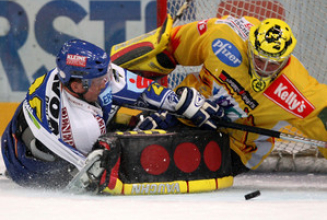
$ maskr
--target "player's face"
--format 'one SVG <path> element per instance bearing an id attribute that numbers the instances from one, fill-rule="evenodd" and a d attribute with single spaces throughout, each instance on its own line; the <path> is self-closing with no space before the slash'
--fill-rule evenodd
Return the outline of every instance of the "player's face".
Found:
<path id="1" fill-rule="evenodd" d="M 96 102 L 98 99 L 98 97 L 101 92 L 106 86 L 106 85 L 109 81 L 109 75 L 107 74 L 103 76 L 98 78 L 93 79 L 90 87 L 86 93 L 84 95 L 84 99 L 88 102 Z"/>
<path id="2" fill-rule="evenodd" d="M 281 67 L 283 62 L 280 62 L 276 61 L 263 57 L 257 55 L 253 55 L 253 59 L 254 65 L 255 70 L 259 76 L 264 77 L 268 77 L 272 75 L 278 71 Z"/>

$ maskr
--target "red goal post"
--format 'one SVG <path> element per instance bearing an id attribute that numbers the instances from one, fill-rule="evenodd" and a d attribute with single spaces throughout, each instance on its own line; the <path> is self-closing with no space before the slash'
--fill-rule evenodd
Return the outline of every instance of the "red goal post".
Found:
<path id="1" fill-rule="evenodd" d="M 327 56 L 327 23 L 325 18 L 327 17 L 327 1 L 323 0 L 308 1 L 306 0 L 290 0 L 286 1 L 282 0 L 194 0 L 190 3 L 190 7 L 185 12 L 178 24 L 183 24 L 198 20 L 202 20 L 214 17 L 221 17 L 225 15 L 231 15 L 235 17 L 248 16 L 252 16 L 262 20 L 266 18 L 278 18 L 286 21 L 291 27 L 298 41 L 294 54 L 301 61 L 311 74 L 320 82 L 327 83 L 327 62 L 324 60 Z M 304 172 L 327 173 L 327 160 L 323 158 L 316 147 L 296 143 L 279 141 L 275 149 L 259 169 L 265 171 L 289 171 Z M 157 19 L 158 27 L 162 24 L 167 14 L 168 13 L 173 16 L 186 0 L 157 0 L 157 10 L 158 14 Z M 175 71 L 171 73 L 163 83 L 172 88 L 179 84 L 188 72 L 198 71 L 200 67 L 177 67 Z M 302 135 L 300 131 L 293 127 L 285 127 L 282 131 L 294 134 L 298 136 Z"/>

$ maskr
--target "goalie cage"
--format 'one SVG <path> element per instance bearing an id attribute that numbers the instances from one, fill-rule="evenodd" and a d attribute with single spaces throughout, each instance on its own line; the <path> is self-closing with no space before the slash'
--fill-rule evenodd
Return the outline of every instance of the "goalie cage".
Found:
<path id="1" fill-rule="evenodd" d="M 225 15 L 231 15 L 235 17 L 248 16 L 252 16 L 262 20 L 266 18 L 278 18 L 284 20 L 291 26 L 295 36 L 297 37 L 298 43 L 295 49 L 294 54 L 304 65 L 313 77 L 314 76 L 320 83 L 327 83 L 327 76 L 326 74 L 327 64 L 324 60 L 327 52 L 327 26 L 324 18 L 327 16 L 327 0 L 321 0 L 310 1 L 304 0 L 254 0 L 250 1 L 246 0 L 193 0 L 181 18 L 177 23 L 178 25 L 188 23 L 193 21 L 206 19 L 214 17 L 221 17 Z M 303 144 L 277 140 L 275 148 L 270 155 L 257 170 L 260 172 L 291 172 L 314 173 L 327 173 L 327 161 L 320 153 L 316 147 Z M 180 8 L 186 0 L 157 0 L 158 12 L 158 27 L 163 21 L 167 13 L 174 17 L 179 8 Z M 183 67 L 179 66 L 168 76 L 168 87 L 173 88 L 181 82 L 187 73 L 200 71 L 200 67 Z M 298 136 L 302 136 L 300 131 L 293 127 L 281 129 L 282 132 L 290 133 Z"/>

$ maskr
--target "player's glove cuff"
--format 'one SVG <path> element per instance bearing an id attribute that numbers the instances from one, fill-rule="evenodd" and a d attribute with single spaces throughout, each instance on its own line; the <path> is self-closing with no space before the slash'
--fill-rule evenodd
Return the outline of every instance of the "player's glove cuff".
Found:
<path id="1" fill-rule="evenodd" d="M 140 121 L 134 130 L 144 130 L 159 129 L 163 129 L 165 130 L 172 127 L 176 125 L 178 121 L 177 120 L 175 116 L 168 114 L 168 112 L 166 111 L 164 111 L 160 113 L 155 113 L 147 117 L 143 120 Z"/>
<path id="2" fill-rule="evenodd" d="M 177 113 L 185 116 L 189 119 L 197 126 L 206 129 L 216 129 L 217 127 L 214 122 L 214 117 L 219 117 L 219 118 L 224 116 L 224 112 L 222 108 L 217 104 L 209 100 L 206 100 L 204 96 L 199 93 L 196 89 L 192 88 L 184 87 L 180 87 L 176 92 L 179 97 L 179 101 L 176 106 L 176 111 Z"/>

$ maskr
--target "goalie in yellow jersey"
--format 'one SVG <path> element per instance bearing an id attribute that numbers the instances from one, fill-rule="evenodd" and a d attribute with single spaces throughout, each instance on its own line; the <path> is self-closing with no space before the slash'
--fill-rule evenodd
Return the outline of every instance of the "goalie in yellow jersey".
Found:
<path id="1" fill-rule="evenodd" d="M 192 66 L 203 65 L 199 73 L 188 74 L 184 80 L 177 86 L 181 92 L 181 100 L 187 102 L 194 92 L 193 87 L 209 101 L 223 107 L 225 112 L 225 119 L 236 123 L 259 127 L 278 131 L 283 127 L 290 125 L 294 126 L 309 138 L 327 141 L 327 99 L 327 86 L 319 82 L 311 76 L 299 60 L 292 54 L 297 42 L 288 24 L 278 19 L 267 19 L 261 22 L 255 18 L 249 17 L 236 18 L 228 16 L 223 19 L 214 18 L 190 23 L 173 28 L 166 48 L 165 53 L 174 58 L 174 63 L 185 66 Z M 225 129 L 230 136 L 230 147 L 239 157 L 233 157 L 236 168 L 234 175 L 249 169 L 256 169 L 270 153 L 273 149 L 275 142 L 274 138 L 239 130 Z M 149 118 L 139 125 L 140 128 L 153 128 L 161 126 L 149 126 Z M 327 151 L 321 150 L 326 158 Z M 156 120 L 164 120 L 163 117 L 157 117 Z M 186 115 L 180 108 L 179 113 Z M 211 123 L 205 123 L 206 128 Z M 190 121 L 183 122 L 190 125 Z M 204 125 L 195 123 L 200 127 Z M 211 127 L 216 130 L 215 125 Z"/>

